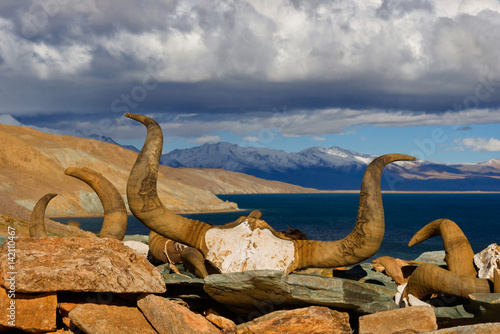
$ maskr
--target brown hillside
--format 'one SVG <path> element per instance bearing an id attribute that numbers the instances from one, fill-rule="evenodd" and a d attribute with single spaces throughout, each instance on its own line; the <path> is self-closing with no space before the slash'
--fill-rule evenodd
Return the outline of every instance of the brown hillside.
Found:
<path id="1" fill-rule="evenodd" d="M 64 174 L 66 167 L 87 167 L 93 169 L 107 177 L 116 187 L 125 199 L 126 185 L 129 173 L 137 157 L 136 153 L 115 145 L 94 140 L 43 133 L 26 127 L 0 125 L 0 198 L 12 201 L 29 210 L 33 208 L 37 200 L 47 193 L 54 192 L 60 194 L 49 203 L 46 216 L 78 216 L 102 214 L 102 207 L 98 198 L 91 188 L 81 181 Z M 178 169 L 161 166 L 158 187 L 158 193 L 163 203 L 169 208 L 178 212 L 224 211 L 237 209 L 235 204 L 219 200 L 213 193 L 266 193 L 289 192 L 309 192 L 313 190 L 278 182 L 264 180 L 243 174 L 212 169 Z"/>

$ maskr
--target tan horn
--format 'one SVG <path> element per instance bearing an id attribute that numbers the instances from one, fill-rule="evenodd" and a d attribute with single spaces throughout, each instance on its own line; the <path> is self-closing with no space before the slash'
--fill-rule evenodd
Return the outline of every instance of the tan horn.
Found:
<path id="1" fill-rule="evenodd" d="M 411 294 L 417 298 L 422 299 L 434 293 L 444 293 L 467 298 L 470 293 L 491 293 L 490 282 L 486 279 L 462 276 L 429 263 L 425 263 L 418 266 L 409 279 L 405 291 L 405 295 Z"/>
<path id="2" fill-rule="evenodd" d="M 380 185 L 382 172 L 385 166 L 390 163 L 396 161 L 413 161 L 417 158 L 408 155 L 400 154 L 388 154 L 379 157 L 373 160 L 366 169 L 363 178 L 360 192 L 360 196 L 357 219 L 354 229 L 348 236 L 341 240 L 335 241 L 317 241 L 295 240 L 298 251 L 297 268 L 312 267 L 334 267 L 345 266 L 355 264 L 367 259 L 374 255 L 378 250 L 382 242 L 385 231 L 384 213 Z"/>
<path id="3" fill-rule="evenodd" d="M 104 211 L 104 218 L 103 225 L 99 234 L 100 237 L 122 240 L 126 234 L 128 218 L 126 208 L 123 199 L 118 191 L 111 182 L 99 173 L 88 168 L 79 168 L 71 167 L 66 169 L 65 174 L 79 179 L 88 184 L 97 194 L 102 204 Z"/>
<path id="4" fill-rule="evenodd" d="M 158 171 L 163 145 L 163 134 L 161 129 L 157 122 L 148 117 L 136 114 L 127 113 L 125 116 L 140 122 L 146 126 L 147 130 L 147 136 L 143 147 L 131 171 L 127 184 L 127 196 L 130 209 L 134 216 L 150 229 L 163 236 L 198 249 L 206 255 L 207 249 L 205 242 L 205 232 L 213 226 L 199 221 L 188 219 L 172 212 L 163 205 L 160 200 L 157 193 L 157 185 Z"/>
<path id="5" fill-rule="evenodd" d="M 40 198 L 36 204 L 31 215 L 29 226 L 29 236 L 35 238 L 39 238 L 48 237 L 45 226 L 45 214 L 46 208 L 51 199 L 58 195 L 55 193 L 49 193 Z"/>
<path id="6" fill-rule="evenodd" d="M 435 236 L 441 235 L 443 240 L 445 252 L 445 260 L 450 271 L 459 275 L 469 277 L 476 277 L 477 273 L 473 263 L 474 253 L 467 238 L 456 223 L 448 219 L 442 219 L 435 220 L 426 225 L 413 236 L 408 245 L 409 247 Z"/>
<path id="7" fill-rule="evenodd" d="M 391 257 L 387 256 L 383 256 L 379 258 L 374 260 L 373 259 L 373 263 L 379 264 L 384 267 L 385 272 L 399 285 L 401 285 L 407 282 L 407 279 L 404 278 L 404 275 L 401 268 L 402 266 L 401 262 L 399 262 L 395 259 Z"/>

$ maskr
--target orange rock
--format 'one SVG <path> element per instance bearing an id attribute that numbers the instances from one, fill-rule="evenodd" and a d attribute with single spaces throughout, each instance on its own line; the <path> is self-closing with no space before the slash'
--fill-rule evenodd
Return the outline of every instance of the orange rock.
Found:
<path id="1" fill-rule="evenodd" d="M 224 317 L 209 309 L 208 314 L 205 315 L 205 316 L 207 320 L 208 320 L 216 326 L 221 329 L 232 329 L 236 328 L 236 324 L 231 320 Z"/>
<path id="2" fill-rule="evenodd" d="M 16 291 L 26 293 L 55 292 L 55 291 L 135 293 L 150 292 L 162 293 L 166 291 L 165 284 L 159 272 L 144 257 L 139 255 L 120 241 L 112 239 L 66 238 L 48 237 L 50 238 L 18 238 L 15 245 L 16 255 L 15 267 L 16 271 Z M 0 250 L 0 285 L 5 286 L 7 282 L 9 269 L 7 243 Z"/>
<path id="3" fill-rule="evenodd" d="M 455 327 L 443 329 L 435 331 L 429 332 L 426 334 L 496 334 L 500 333 L 500 321 L 495 323 L 488 323 L 469 325 Z"/>
<path id="4" fill-rule="evenodd" d="M 282 333 L 292 334 L 313 333 L 350 334 L 352 331 L 349 322 L 349 316 L 347 313 L 335 311 L 326 307 L 312 306 L 311 307 L 284 311 L 276 311 L 255 319 L 249 322 L 237 326 L 236 330 L 224 330 L 223 333 L 236 333 L 240 334 L 247 333 L 257 333 L 261 334 Z"/>
<path id="5" fill-rule="evenodd" d="M 432 307 L 417 306 L 407 308 L 403 308 L 366 315 L 359 318 L 359 334 L 380 334 L 403 333 L 417 333 L 430 331 L 438 329 L 437 328 L 436 316 Z"/>
<path id="6" fill-rule="evenodd" d="M 191 311 L 186 307 L 168 299 L 150 294 L 142 296 L 138 299 L 137 304 L 140 309 L 159 334 L 168 333 L 198 334 L 207 333 L 218 333 L 221 331 L 201 315 Z"/>
<path id="7" fill-rule="evenodd" d="M 110 305 L 87 304 L 83 304 L 70 311 L 69 316 L 73 324 L 86 333 L 91 334 L 95 333 L 118 334 L 157 334 L 140 311 L 134 307 Z"/>
<path id="8" fill-rule="evenodd" d="M 10 299 L 8 290 L 0 288 L 0 329 L 5 328 L 10 328 L 14 327 L 21 330 L 34 333 L 41 332 L 56 331 L 56 325 L 57 295 L 53 293 L 28 295 L 15 292 L 15 299 Z"/>

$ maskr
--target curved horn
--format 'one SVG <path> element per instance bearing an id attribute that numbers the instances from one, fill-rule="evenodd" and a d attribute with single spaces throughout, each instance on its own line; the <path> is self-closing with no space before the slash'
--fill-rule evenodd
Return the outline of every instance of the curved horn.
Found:
<path id="1" fill-rule="evenodd" d="M 163 142 L 163 134 L 161 129 L 157 122 L 148 117 L 136 114 L 131 114 L 127 113 L 125 116 L 140 122 L 146 126 L 147 130 L 147 136 L 143 147 L 131 171 L 127 184 L 127 196 L 130 209 L 134 216 L 150 229 L 163 236 L 167 237 L 184 244 L 197 248 L 206 256 L 207 248 L 204 240 L 206 231 L 212 227 L 208 224 L 186 218 L 174 213 L 166 208 L 161 202 L 157 193 L 157 182 L 159 163 L 161 157 Z"/>
<path id="2" fill-rule="evenodd" d="M 157 259 L 165 263 L 171 263 L 173 264 L 181 262 L 181 249 L 177 250 L 175 246 L 175 241 L 164 237 L 160 235 L 153 231 L 150 231 L 148 241 L 149 249 L 152 255 Z"/>
<path id="3" fill-rule="evenodd" d="M 398 154 L 388 154 L 379 157 L 373 160 L 366 169 L 363 178 L 360 193 L 360 197 L 356 224 L 352 232 L 342 240 L 329 242 L 297 240 L 296 243 L 298 251 L 297 268 L 313 266 L 318 267 L 332 267 L 345 266 L 358 263 L 373 256 L 378 250 L 382 241 L 385 230 L 384 213 L 380 185 L 382 172 L 385 166 L 393 161 L 416 160 L 416 158 L 408 155 Z"/>
<path id="4" fill-rule="evenodd" d="M 79 179 L 88 184 L 97 194 L 102 204 L 104 211 L 104 218 L 103 225 L 100 232 L 100 237 L 111 238 L 122 240 L 126 233 L 128 217 L 125 205 L 123 199 L 118 191 L 109 180 L 108 180 L 102 175 L 88 168 L 79 168 L 71 167 L 66 169 L 65 174 Z"/>
<path id="5" fill-rule="evenodd" d="M 463 276 L 472 277 L 476 277 L 477 273 L 473 263 L 474 253 L 468 240 L 462 231 L 456 223 L 448 219 L 437 219 L 426 225 L 413 236 L 408 245 L 409 247 L 435 236 L 441 235 L 443 240 L 445 252 L 445 260 L 450 271 Z"/>
<path id="6" fill-rule="evenodd" d="M 383 256 L 379 258 L 372 261 L 375 263 L 379 264 L 384 267 L 385 272 L 399 285 L 401 285 L 407 282 L 407 281 L 404 277 L 404 275 L 401 268 L 402 266 L 397 260 L 391 257 L 387 256 Z"/>
<path id="7" fill-rule="evenodd" d="M 409 279 L 408 284 L 405 290 L 405 295 L 411 294 L 417 298 L 422 299 L 434 293 L 444 293 L 467 298 L 470 293 L 491 293 L 490 282 L 486 279 L 462 276 L 429 263 L 425 263 L 418 266 Z"/>
<path id="8" fill-rule="evenodd" d="M 35 238 L 39 238 L 48 237 L 45 227 L 45 223 L 44 221 L 46 208 L 51 199 L 58 195 L 55 193 L 49 193 L 40 198 L 36 204 L 34 208 L 30 218 L 29 229 L 29 236 Z"/>

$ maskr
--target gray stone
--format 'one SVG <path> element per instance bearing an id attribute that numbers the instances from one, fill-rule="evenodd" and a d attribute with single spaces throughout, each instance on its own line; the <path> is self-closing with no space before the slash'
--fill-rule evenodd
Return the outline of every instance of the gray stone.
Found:
<path id="1" fill-rule="evenodd" d="M 445 259 L 445 251 L 443 250 L 441 251 L 431 251 L 422 253 L 420 256 L 415 259 L 415 261 L 433 263 L 437 265 L 442 265 L 446 264 Z"/>
<path id="2" fill-rule="evenodd" d="M 280 271 L 268 270 L 260 270 L 226 274 L 212 275 L 205 278 L 204 290 L 216 301 L 230 307 L 233 311 L 246 315 L 258 312 L 254 315 L 265 314 L 281 308 L 317 305 L 333 307 L 338 309 L 349 310 L 361 313 L 374 313 L 393 309 L 397 307 L 394 301 L 394 292 L 386 287 L 368 283 L 361 283 L 354 280 L 298 274 L 292 274 L 288 275 Z"/>
<path id="3" fill-rule="evenodd" d="M 125 235 L 123 241 L 138 241 L 143 243 L 147 245 L 149 236 L 148 235 L 134 234 L 132 235 Z"/>

